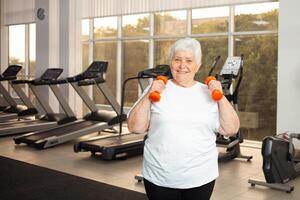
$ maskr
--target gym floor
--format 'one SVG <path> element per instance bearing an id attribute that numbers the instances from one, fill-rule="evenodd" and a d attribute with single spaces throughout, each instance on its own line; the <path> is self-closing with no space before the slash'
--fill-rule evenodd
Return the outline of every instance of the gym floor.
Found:
<path id="1" fill-rule="evenodd" d="M 37 150 L 24 145 L 16 146 L 11 137 L 0 138 L 0 144 L 1 148 L 0 155 L 27 162 L 33 164 L 75 175 L 121 187 L 145 193 L 143 183 L 138 183 L 134 178 L 135 174 L 140 173 L 142 161 L 142 156 L 131 158 L 126 160 L 114 161 L 103 161 L 90 156 L 90 152 L 82 153 L 73 153 L 73 145 L 74 141 L 45 150 Z M 217 180 L 212 200 L 294 200 L 299 199 L 300 193 L 300 178 L 292 181 L 288 184 L 295 186 L 295 190 L 289 194 L 282 192 L 259 186 L 252 188 L 247 181 L 250 178 L 263 180 L 264 179 L 261 167 L 262 163 L 260 149 L 256 148 L 242 147 L 242 153 L 246 155 L 253 155 L 252 162 L 247 162 L 243 160 L 236 160 L 219 164 L 220 171 L 220 175 Z"/>

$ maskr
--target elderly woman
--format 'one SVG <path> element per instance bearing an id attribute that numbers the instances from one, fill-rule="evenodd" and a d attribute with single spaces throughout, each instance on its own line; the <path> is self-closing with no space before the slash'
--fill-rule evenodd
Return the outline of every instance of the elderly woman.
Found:
<path id="1" fill-rule="evenodd" d="M 142 133 L 148 131 L 148 137 L 145 143 L 142 175 L 143 173 L 146 192 L 150 200 L 205 200 L 210 198 L 214 187 L 215 180 L 218 176 L 218 153 L 215 142 L 216 140 L 215 132 L 225 135 L 232 135 L 238 132 L 239 126 L 239 119 L 235 111 L 232 106 L 225 97 L 216 102 L 211 97 L 211 92 L 215 89 L 222 90 L 220 82 L 215 80 L 210 81 L 209 87 L 204 84 L 194 80 L 195 73 L 200 69 L 202 56 L 200 43 L 196 39 L 186 38 L 177 41 L 170 49 L 170 67 L 173 78 L 165 84 L 162 80 L 154 80 L 152 84 L 130 111 L 128 118 L 128 127 L 131 132 Z M 154 91 L 159 91 L 162 99 L 158 102 L 152 103 L 149 99 L 149 94 Z"/>

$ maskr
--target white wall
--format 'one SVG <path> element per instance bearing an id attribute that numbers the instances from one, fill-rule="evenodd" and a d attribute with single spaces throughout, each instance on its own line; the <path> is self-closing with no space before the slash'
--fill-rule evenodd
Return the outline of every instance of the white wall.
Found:
<path id="1" fill-rule="evenodd" d="M 278 75 L 277 120 L 277 134 L 287 131 L 290 132 L 296 132 L 300 133 L 300 19 L 300 10 L 299 12 L 300 5 L 300 1 L 296 0 L 280 0 L 279 19 L 279 35 L 278 58 Z"/>

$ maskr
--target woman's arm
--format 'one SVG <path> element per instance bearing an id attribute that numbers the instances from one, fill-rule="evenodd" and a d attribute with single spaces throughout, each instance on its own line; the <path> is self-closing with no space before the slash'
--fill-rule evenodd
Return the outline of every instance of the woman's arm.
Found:
<path id="1" fill-rule="evenodd" d="M 163 81 L 161 80 L 154 80 L 152 83 L 151 87 L 148 91 L 135 105 L 130 112 L 127 120 L 128 128 L 130 132 L 139 133 L 143 133 L 147 131 L 149 127 L 150 121 L 150 112 L 151 102 L 149 99 L 149 94 L 154 91 L 158 91 L 160 93 L 165 89 L 165 85 Z"/>
<path id="2" fill-rule="evenodd" d="M 134 107 L 130 112 L 127 120 L 128 128 L 130 132 L 139 133 L 143 133 L 147 131 L 149 126 L 150 110 L 151 103 L 149 99 L 147 94 L 146 93 Z"/>
<path id="3" fill-rule="evenodd" d="M 218 132 L 223 135 L 230 136 L 228 135 L 233 135 L 237 133 L 239 129 L 240 125 L 239 117 L 238 116 L 235 110 L 232 105 L 227 99 L 224 95 L 221 100 L 218 101 L 219 114 L 220 126 Z M 214 80 L 209 84 L 209 88 L 212 92 L 215 89 L 221 90 L 222 92 L 222 87 L 220 82 L 215 80 Z"/>
<path id="4" fill-rule="evenodd" d="M 224 95 L 222 99 L 218 101 L 219 113 L 220 124 L 219 131 L 220 134 L 230 136 L 228 135 L 233 135 L 237 133 L 239 129 L 240 125 L 239 117 L 238 116 L 231 103 L 227 100 L 225 96 Z"/>

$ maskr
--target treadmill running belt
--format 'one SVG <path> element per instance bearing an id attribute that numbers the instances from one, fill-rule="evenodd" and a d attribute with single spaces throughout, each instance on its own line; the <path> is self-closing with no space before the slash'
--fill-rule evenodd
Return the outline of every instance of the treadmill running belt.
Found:
<path id="1" fill-rule="evenodd" d="M 80 129 L 84 127 L 89 126 L 100 122 L 98 121 L 80 121 L 78 122 L 72 123 L 65 126 L 64 126 L 63 130 L 61 127 L 50 129 L 46 131 L 40 131 L 34 132 L 34 134 L 27 136 L 26 135 L 26 139 L 24 138 L 26 141 L 36 141 L 53 136 L 63 135 Z"/>
<path id="2" fill-rule="evenodd" d="M 35 120 L 31 120 L 27 121 L 25 120 L 23 121 L 22 121 L 14 123 L 6 124 L 5 126 L 5 123 L 1 124 L 0 123 L 0 128 L 4 128 L 5 129 L 19 127 L 30 125 L 41 124 L 45 122 L 45 123 L 49 123 L 49 121 Z"/>
<path id="3" fill-rule="evenodd" d="M 86 141 L 80 142 L 74 145 L 74 150 L 75 152 L 84 151 L 89 151 L 94 155 L 100 156 L 100 158 L 104 160 L 125 159 L 129 157 L 135 156 L 143 154 L 144 140 L 146 134 L 135 134 L 131 133 L 131 134 L 122 135 L 122 136 L 111 137 L 103 139 L 94 140 L 92 139 L 88 141 Z"/>
<path id="4" fill-rule="evenodd" d="M 105 148 L 117 146 L 123 145 L 127 143 L 138 141 L 143 141 L 145 135 L 143 134 L 126 134 L 128 135 L 124 135 L 113 137 L 111 137 L 103 139 L 93 141 L 85 142 L 81 142 L 84 143 L 88 143 L 89 145 L 93 145 Z"/>

